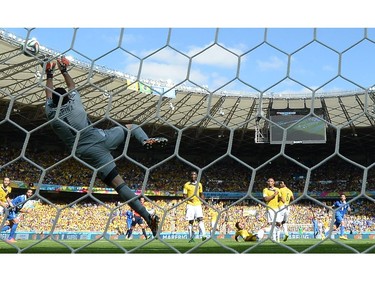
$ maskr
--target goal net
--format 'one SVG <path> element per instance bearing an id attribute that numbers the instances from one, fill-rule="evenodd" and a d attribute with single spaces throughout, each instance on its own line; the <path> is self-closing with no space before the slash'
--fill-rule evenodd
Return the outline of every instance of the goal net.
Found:
<path id="1" fill-rule="evenodd" d="M 267 224 L 266 204 L 263 195 L 269 178 L 275 178 L 277 188 L 283 180 L 295 196 L 290 207 L 289 231 L 295 233 L 313 232 L 312 217 L 332 231 L 334 220 L 335 204 L 343 193 L 353 212 L 345 214 L 345 228 L 342 235 L 348 238 L 372 239 L 375 228 L 369 221 L 374 205 L 374 84 L 369 61 L 373 60 L 375 33 L 374 29 L 258 29 L 254 28 L 232 29 L 158 29 L 87 29 L 26 28 L 22 29 L 0 29 L 0 128 L 1 178 L 11 178 L 12 198 L 32 188 L 33 196 L 27 200 L 30 212 L 19 214 L 20 221 L 14 238 L 31 242 L 27 249 L 48 241 L 72 253 L 90 250 L 103 241 L 123 253 L 147 251 L 149 241 L 160 243 L 170 252 L 182 252 L 174 243 L 177 239 L 189 244 L 189 254 L 212 240 L 230 252 L 239 252 L 231 245 L 236 229 L 235 222 L 242 222 L 249 231 L 259 230 Z M 128 221 L 129 201 L 125 202 L 115 190 L 99 179 L 102 167 L 115 164 L 119 174 L 136 196 L 145 198 L 145 207 L 160 217 L 160 225 L 155 239 L 149 227 L 136 225 L 131 235 L 126 235 L 131 226 Z M 66 146 L 51 129 L 52 122 L 67 122 L 68 107 L 60 100 L 55 108 L 62 116 L 48 121 L 45 111 L 47 94 L 54 87 L 67 88 L 69 94 L 79 94 L 89 119 L 86 126 L 77 129 L 73 123 L 83 121 L 78 114 L 64 133 L 71 135 L 71 146 Z M 111 147 L 113 159 L 98 168 L 82 156 L 81 144 L 88 141 L 85 129 L 98 128 L 100 135 L 108 141 L 108 134 L 115 126 L 127 133 L 123 143 Z M 184 197 L 183 184 L 193 181 L 188 174 L 193 169 L 197 171 L 197 181 L 202 183 L 204 198 L 197 199 L 194 204 L 202 203 L 204 228 L 194 221 L 195 244 L 187 242 L 192 239 L 186 214 L 187 204 L 198 192 L 189 198 Z M 148 136 L 168 139 L 168 146 L 148 149 L 130 135 L 135 132 L 125 124 L 134 124 L 144 130 Z M 24 251 L 23 247 L 9 241 L 10 229 L 9 208 L 3 208 L 1 218 L 1 245 L 18 252 Z M 56 62 L 62 56 L 70 60 L 67 71 L 75 83 L 66 82 L 64 73 L 55 68 L 52 88 L 47 83 L 47 64 Z M 39 52 L 25 54 L 23 44 L 32 37 L 39 41 Z M 72 247 L 68 240 L 82 240 L 82 246 Z"/>

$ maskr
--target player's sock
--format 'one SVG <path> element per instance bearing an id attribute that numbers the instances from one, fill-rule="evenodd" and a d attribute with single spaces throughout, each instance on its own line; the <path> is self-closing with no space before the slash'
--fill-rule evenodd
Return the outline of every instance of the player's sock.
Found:
<path id="1" fill-rule="evenodd" d="M 283 224 L 283 231 L 285 235 L 289 235 L 288 232 L 288 228 L 287 224 Z"/>
<path id="2" fill-rule="evenodd" d="M 147 234 L 145 230 L 145 228 L 143 228 L 142 231 L 142 233 L 147 240 Z"/>
<path id="3" fill-rule="evenodd" d="M 130 238 L 132 234 L 132 231 L 134 230 L 130 229 L 129 230 L 127 236 L 127 238 Z"/>
<path id="4" fill-rule="evenodd" d="M 206 235 L 204 223 L 205 222 L 201 221 L 199 223 L 199 227 L 202 237 L 206 237 Z"/>
<path id="5" fill-rule="evenodd" d="M 18 227 L 18 223 L 14 223 L 11 228 L 9 238 L 8 236 L 9 241 L 10 239 L 14 239 L 17 227 Z"/>
<path id="6" fill-rule="evenodd" d="M 141 143 L 143 144 L 143 142 L 149 138 L 145 132 L 140 126 L 133 124 L 130 125 L 132 126 L 131 129 L 132 129 L 131 134 L 134 137 Z"/>
<path id="7" fill-rule="evenodd" d="M 146 208 L 142 205 L 138 199 L 129 202 L 128 204 L 131 208 L 142 216 L 149 225 L 150 223 L 151 217 L 149 213 Z M 131 189 L 124 183 L 123 183 L 114 189 L 116 190 L 116 191 L 124 201 L 127 201 L 133 198 L 137 197 Z"/>
<path id="8" fill-rule="evenodd" d="M 281 232 L 280 227 L 277 226 L 276 229 L 276 240 L 274 241 L 280 242 L 280 236 Z"/>
<path id="9" fill-rule="evenodd" d="M 277 241 L 277 227 L 275 227 L 272 232 L 272 239 L 275 241 Z"/>
<path id="10" fill-rule="evenodd" d="M 189 238 L 193 238 L 193 229 L 192 231 L 193 226 L 190 224 L 189 223 L 188 228 Z"/>
<path id="11" fill-rule="evenodd" d="M 344 227 L 342 224 L 340 227 L 340 236 L 343 236 L 344 234 Z"/>

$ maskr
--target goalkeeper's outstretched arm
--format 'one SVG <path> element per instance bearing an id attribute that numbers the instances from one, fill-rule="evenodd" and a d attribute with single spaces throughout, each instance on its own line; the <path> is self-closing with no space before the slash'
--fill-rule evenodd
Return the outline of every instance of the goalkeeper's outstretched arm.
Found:
<path id="1" fill-rule="evenodd" d="M 56 64 L 55 62 L 47 62 L 45 71 L 46 73 L 47 78 L 45 91 L 47 99 L 52 98 L 52 91 L 54 87 L 53 81 L 53 77 Z"/>
<path id="2" fill-rule="evenodd" d="M 67 70 L 67 66 L 68 67 L 70 63 L 68 59 L 63 56 L 61 58 L 57 60 L 58 67 L 60 71 L 64 78 L 66 84 L 69 90 L 73 90 L 75 87 L 75 83 L 69 74 Z"/>

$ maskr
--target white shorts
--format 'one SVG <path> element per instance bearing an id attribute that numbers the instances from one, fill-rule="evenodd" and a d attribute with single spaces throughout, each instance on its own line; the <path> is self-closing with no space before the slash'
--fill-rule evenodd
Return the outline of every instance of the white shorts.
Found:
<path id="1" fill-rule="evenodd" d="M 200 205 L 196 205 L 196 206 L 188 204 L 186 208 L 186 220 L 191 221 L 189 220 L 194 220 L 200 217 L 203 218 L 203 213 L 202 206 Z"/>
<path id="2" fill-rule="evenodd" d="M 267 220 L 269 224 L 272 224 L 274 221 L 276 217 L 276 222 L 280 222 L 282 221 L 281 219 L 280 212 L 278 212 L 278 209 L 273 209 L 267 208 Z"/>
<path id="3" fill-rule="evenodd" d="M 289 215 L 290 211 L 288 207 L 282 207 L 277 215 L 277 217 L 276 221 L 279 222 L 286 222 L 284 223 L 288 222 Z"/>

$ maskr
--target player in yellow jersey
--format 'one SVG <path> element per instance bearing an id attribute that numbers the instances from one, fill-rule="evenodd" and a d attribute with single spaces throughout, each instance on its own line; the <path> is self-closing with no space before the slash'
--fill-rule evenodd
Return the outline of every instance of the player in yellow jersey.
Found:
<path id="1" fill-rule="evenodd" d="M 239 242 L 239 237 L 240 237 L 246 242 L 252 242 L 257 241 L 262 238 L 257 236 L 259 235 L 257 234 L 249 233 L 247 229 L 246 231 L 244 228 L 244 224 L 240 222 L 236 222 L 235 226 L 236 228 L 235 236 L 234 237 L 237 242 Z"/>
<path id="2" fill-rule="evenodd" d="M 9 196 L 12 190 L 11 186 L 10 185 L 11 182 L 9 177 L 5 177 L 2 184 L 0 184 L 0 215 L 4 214 L 6 208 L 7 208 L 10 206 L 12 206 L 11 199 Z"/>
<path id="3" fill-rule="evenodd" d="M 270 230 L 275 220 L 276 224 L 275 228 L 272 232 L 272 239 L 275 241 L 279 241 L 279 237 L 277 237 L 277 234 L 281 225 L 281 220 L 276 220 L 277 215 L 279 208 L 279 188 L 275 187 L 275 181 L 272 177 L 267 180 L 267 185 L 268 186 L 263 189 L 263 198 L 267 206 L 267 230 Z"/>
<path id="4" fill-rule="evenodd" d="M 325 215 L 324 216 L 322 219 L 322 228 L 321 239 L 323 240 L 325 239 L 328 232 L 329 232 L 330 226 L 329 228 L 330 221 L 329 216 Z"/>
<path id="5" fill-rule="evenodd" d="M 214 234 L 214 227 L 216 223 L 218 217 L 218 213 L 215 209 L 211 208 L 210 207 L 209 214 L 211 222 L 211 236 L 214 236 L 215 232 Z"/>
<path id="6" fill-rule="evenodd" d="M 287 224 L 290 212 L 289 205 L 294 199 L 294 197 L 293 193 L 286 185 L 284 181 L 280 181 L 279 184 L 279 194 L 280 198 L 279 205 L 279 210 L 278 216 L 280 217 L 281 221 L 281 229 L 282 229 L 284 233 L 284 237 L 283 241 L 287 241 L 288 237 L 289 237 L 288 230 L 288 224 Z"/>
<path id="7" fill-rule="evenodd" d="M 189 242 L 194 242 L 194 237 L 195 235 L 193 230 L 193 226 L 195 219 L 198 223 L 198 227 L 202 236 L 202 241 L 206 240 L 206 233 L 203 218 L 202 202 L 200 199 L 204 200 L 203 187 L 201 183 L 197 181 L 197 176 L 198 176 L 196 171 L 190 171 L 190 181 L 186 182 L 183 187 L 183 195 L 186 200 L 187 198 L 186 204 L 187 202 L 186 211 L 186 219 L 189 223 L 188 228 L 189 238 L 190 238 Z"/>

